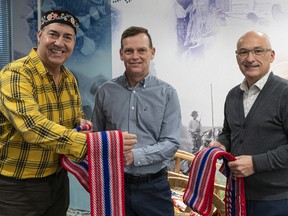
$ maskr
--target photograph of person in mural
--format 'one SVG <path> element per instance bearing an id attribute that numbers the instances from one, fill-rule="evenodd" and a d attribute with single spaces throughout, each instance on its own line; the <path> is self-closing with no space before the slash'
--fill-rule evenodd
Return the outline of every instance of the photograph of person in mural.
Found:
<path id="1" fill-rule="evenodd" d="M 200 137 L 201 129 L 201 120 L 198 120 L 198 112 L 194 110 L 191 114 L 192 119 L 190 120 L 189 125 L 188 131 L 191 137 L 191 139 L 193 143 L 193 148 L 192 152 L 195 153 L 198 151 L 201 145 L 201 135 Z"/>
<path id="2" fill-rule="evenodd" d="M 191 0 L 175 0 L 174 7 L 177 20 L 176 19 L 177 38 L 177 45 L 180 53 L 181 52 L 182 52 L 184 48 L 184 45 L 187 32 L 187 27 L 189 20 L 189 12 L 191 9 L 192 5 L 190 1 Z"/>
<path id="3" fill-rule="evenodd" d="M 155 49 L 153 46 L 151 37 L 147 29 L 141 27 L 133 26 L 126 29 L 122 34 L 121 39 L 120 58 L 124 63 L 125 71 L 122 75 L 111 80 L 105 83 L 98 88 L 95 99 L 95 105 L 92 117 L 95 131 L 120 129 L 137 135 L 137 143 L 132 150 L 124 154 L 125 170 L 125 195 L 126 215 L 129 216 L 139 215 L 144 216 L 174 216 L 174 209 L 172 200 L 170 186 L 167 177 L 167 162 L 172 159 L 179 147 L 181 118 L 179 101 L 176 90 L 169 84 L 159 79 L 150 73 L 149 69 L 150 61 L 154 59 Z"/>
<path id="4" fill-rule="evenodd" d="M 209 38 L 215 34 L 217 26 L 226 26 L 226 14 L 212 2 L 204 4 L 198 0 L 175 0 L 174 7 L 176 17 L 177 41 L 177 46 L 180 53 L 186 52 L 190 52 L 195 49 L 198 53 L 202 49 L 205 38 Z"/>
<path id="5" fill-rule="evenodd" d="M 223 129 L 216 141 L 210 143 L 209 147 L 220 147 L 235 156 L 237 160 L 227 163 L 234 177 L 244 177 L 245 181 L 245 187 L 247 215 L 282 216 L 286 216 L 288 211 L 288 156 L 287 158 L 288 147 L 288 81 L 274 74 L 271 70 L 270 66 L 275 57 L 275 52 L 272 48 L 269 38 L 266 34 L 258 31 L 249 31 L 240 37 L 237 43 L 236 57 L 239 68 L 245 78 L 242 83 L 231 89 L 226 98 L 224 114 L 225 116 Z"/>

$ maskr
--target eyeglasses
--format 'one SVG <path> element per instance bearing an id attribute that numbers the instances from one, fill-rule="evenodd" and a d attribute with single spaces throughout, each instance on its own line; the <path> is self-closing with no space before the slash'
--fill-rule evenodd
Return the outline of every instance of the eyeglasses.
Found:
<path id="1" fill-rule="evenodd" d="M 244 49 L 236 50 L 235 53 L 241 57 L 246 57 L 249 55 L 250 51 L 253 55 L 260 56 L 264 55 L 267 51 L 272 51 L 272 49 L 264 48 L 255 48 L 250 50 L 248 49 Z"/>

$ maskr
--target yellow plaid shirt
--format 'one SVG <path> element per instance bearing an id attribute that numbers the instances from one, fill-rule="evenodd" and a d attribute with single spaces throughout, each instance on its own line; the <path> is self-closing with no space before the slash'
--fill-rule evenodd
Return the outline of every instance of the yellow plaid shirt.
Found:
<path id="1" fill-rule="evenodd" d="M 60 154 L 65 154 L 74 161 L 78 161 L 82 160 L 86 153 L 86 135 L 73 130 L 73 129 L 78 118 L 85 118 L 81 108 L 81 100 L 79 91 L 75 77 L 63 65 L 61 69 L 61 78 L 57 89 L 52 77 L 45 68 L 34 48 L 32 49 L 28 56 L 13 62 L 4 67 L 0 74 L 0 174 L 22 179 L 27 178 L 35 178 L 47 176 L 56 172 L 60 166 L 59 158 Z"/>

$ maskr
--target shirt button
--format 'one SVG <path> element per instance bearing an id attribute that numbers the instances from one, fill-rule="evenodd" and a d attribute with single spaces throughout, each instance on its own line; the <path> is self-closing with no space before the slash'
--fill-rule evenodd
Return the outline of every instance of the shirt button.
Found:
<path id="1" fill-rule="evenodd" d="M 133 93 L 136 93 L 135 89 L 134 91 L 133 89 Z"/>
<path id="2" fill-rule="evenodd" d="M 134 110 L 134 106 L 130 108 L 132 109 L 133 110 Z"/>
<path id="3" fill-rule="evenodd" d="M 140 161 L 138 161 L 138 165 L 142 164 L 140 162 Z"/>

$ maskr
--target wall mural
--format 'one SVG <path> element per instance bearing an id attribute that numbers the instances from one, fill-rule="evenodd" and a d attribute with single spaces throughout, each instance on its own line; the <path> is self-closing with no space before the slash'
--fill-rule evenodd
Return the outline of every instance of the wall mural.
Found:
<path id="1" fill-rule="evenodd" d="M 164 2 L 159 0 L 134 0 L 127 5 L 123 1 L 113 5 L 120 14 L 119 31 L 113 33 L 112 42 L 113 76 L 117 76 L 124 72 L 118 69 L 123 67 L 118 55 L 120 35 L 125 28 L 132 25 L 139 25 L 148 28 L 151 34 L 156 51 L 156 55 L 153 62 L 152 69 L 159 77 L 173 85 L 177 90 L 180 99 L 183 123 L 182 127 L 181 148 L 191 152 L 197 151 L 204 146 L 221 131 L 223 120 L 223 106 L 226 95 L 230 89 L 241 82 L 244 78 L 238 68 L 235 55 L 236 43 L 239 37 L 247 31 L 252 30 L 263 31 L 269 35 L 273 46 L 276 52 L 276 58 L 273 65 L 274 73 L 287 77 L 287 66 L 286 52 L 288 44 L 283 42 L 287 36 L 283 31 L 288 22 L 288 2 L 281 0 L 256 0 L 252 1 L 244 0 L 168 0 Z M 197 135 L 188 131 L 193 121 L 192 111 L 197 111 L 198 115 L 196 119 L 201 125 Z"/>
<path id="2" fill-rule="evenodd" d="M 196 152 L 220 133 L 223 120 L 223 106 L 226 95 L 230 89 L 241 82 L 244 78 L 238 68 L 235 56 L 236 42 L 243 33 L 250 30 L 258 30 L 267 33 L 270 37 L 272 45 L 276 53 L 276 58 L 273 64 L 273 73 L 288 78 L 288 66 L 287 55 L 288 45 L 287 41 L 288 31 L 283 31 L 288 23 L 288 2 L 284 0 L 167 0 L 80 0 L 76 1 L 62 0 L 42 0 L 42 11 L 64 7 L 79 17 L 81 24 L 81 28 L 77 38 L 77 43 L 73 55 L 66 66 L 71 69 L 78 79 L 85 112 L 90 119 L 94 101 L 94 94 L 100 84 L 113 77 L 121 75 L 124 71 L 123 62 L 119 58 L 120 37 L 124 29 L 133 25 L 146 27 L 149 31 L 156 49 L 156 55 L 151 66 L 151 72 L 174 86 L 178 92 L 182 113 L 181 140 L 181 149 L 191 152 Z M 76 180 L 71 177 L 71 208 L 68 215 L 89 215 L 89 196 Z M 36 46 L 37 14 L 37 0 L 25 0 L 27 15 L 20 15 L 20 19 L 28 25 L 29 46 Z M 183 163 L 182 171 L 187 173 L 189 165 Z M 26 51 L 22 53 L 18 50 L 18 56 L 25 55 Z"/>
<path id="3" fill-rule="evenodd" d="M 287 54 L 288 45 L 285 41 L 288 33 L 284 31 L 288 23 L 288 2 L 283 0 L 256 0 L 252 1 L 244 0 L 168 0 L 164 3 L 160 0 L 135 0 L 127 4 L 123 1 L 113 5 L 120 14 L 121 21 L 112 36 L 112 61 L 113 77 L 122 74 L 124 69 L 118 53 L 120 36 L 124 29 L 132 25 L 138 25 L 148 28 L 157 51 L 151 69 L 160 78 L 173 85 L 178 92 L 182 112 L 181 141 L 180 149 L 195 153 L 217 137 L 222 128 L 225 97 L 231 88 L 242 82 L 243 76 L 238 68 L 235 53 L 237 40 L 244 33 L 251 30 L 257 30 L 267 33 L 270 37 L 272 45 L 276 53 L 276 57 L 273 64 L 273 72 L 278 75 L 288 77 Z M 183 162 L 181 169 L 183 173 L 187 173 L 189 169 L 189 164 Z M 173 167 L 173 161 L 168 165 Z"/>

